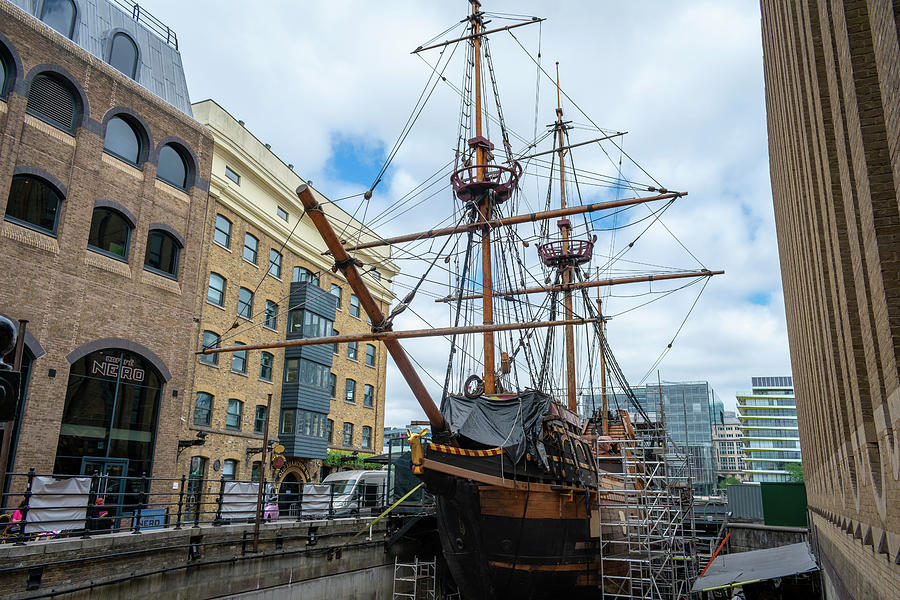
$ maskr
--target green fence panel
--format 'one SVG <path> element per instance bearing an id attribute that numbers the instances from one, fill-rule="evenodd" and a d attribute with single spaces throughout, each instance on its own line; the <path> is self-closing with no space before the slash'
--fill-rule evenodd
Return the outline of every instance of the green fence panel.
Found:
<path id="1" fill-rule="evenodd" d="M 796 482 L 764 482 L 760 484 L 765 525 L 807 527 L 807 504 L 805 484 Z"/>

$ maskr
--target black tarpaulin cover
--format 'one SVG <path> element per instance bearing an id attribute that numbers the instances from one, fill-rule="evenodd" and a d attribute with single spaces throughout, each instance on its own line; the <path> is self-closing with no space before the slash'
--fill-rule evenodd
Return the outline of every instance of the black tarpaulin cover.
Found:
<path id="1" fill-rule="evenodd" d="M 473 399 L 462 396 L 447 396 L 442 403 L 441 412 L 453 434 L 457 434 L 489 447 L 503 447 L 512 460 L 517 463 L 526 453 L 543 458 L 546 454 L 540 441 L 543 417 L 549 410 L 550 396 L 537 391 L 526 391 L 514 396 L 494 397 L 483 396 Z"/>

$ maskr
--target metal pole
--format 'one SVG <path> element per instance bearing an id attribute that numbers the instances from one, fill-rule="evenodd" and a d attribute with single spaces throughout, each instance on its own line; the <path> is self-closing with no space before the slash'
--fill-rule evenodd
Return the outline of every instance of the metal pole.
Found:
<path id="1" fill-rule="evenodd" d="M 181 530 L 182 521 L 183 501 L 185 490 L 186 476 L 183 474 L 181 479 L 179 495 L 178 506 L 177 519 L 176 523 L 175 530 Z"/>
<path id="2" fill-rule="evenodd" d="M 270 392 L 267 396 L 267 405 L 263 436 L 263 442 L 262 455 L 259 473 L 259 483 L 257 499 L 256 515 L 254 524 L 253 543 L 253 553 L 259 552 L 259 533 L 260 523 L 262 516 L 262 507 L 263 493 L 265 485 L 266 461 L 268 450 L 268 440 L 270 419 L 272 395 Z"/>
<path id="3" fill-rule="evenodd" d="M 3 437 L 0 443 L 0 494 L 5 494 L 6 487 L 7 472 L 11 466 L 8 464 L 11 447 L 13 434 L 15 429 L 17 420 L 8 421 L 3 424 Z M 26 328 L 28 320 L 24 319 L 18 319 L 19 325 L 17 334 L 14 354 L 13 371 L 21 373 L 21 369 L 24 350 L 24 343 Z M 15 414 L 17 419 L 21 408 L 19 404 L 22 400 L 22 388 L 25 382 L 20 382 L 19 398 L 17 400 L 17 406 Z M 6 496 L 3 496 L 0 506 L 5 507 Z"/>

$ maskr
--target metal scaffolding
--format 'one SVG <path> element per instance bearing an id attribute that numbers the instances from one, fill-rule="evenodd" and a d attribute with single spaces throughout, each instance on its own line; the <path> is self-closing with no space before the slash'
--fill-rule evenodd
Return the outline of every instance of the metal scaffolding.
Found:
<path id="1" fill-rule="evenodd" d="M 674 451 L 660 423 L 642 423 L 636 426 L 634 439 L 624 436 L 617 441 L 621 452 L 622 468 L 620 473 L 606 473 L 600 500 L 600 534 L 603 557 L 600 565 L 602 598 L 675 600 L 689 597 L 691 585 L 697 574 L 697 536 L 691 480 L 690 454 Z"/>
<path id="2" fill-rule="evenodd" d="M 417 555 L 412 563 L 402 563 L 395 557 L 392 600 L 436 600 L 436 559 L 434 558 L 430 561 L 420 561 Z"/>

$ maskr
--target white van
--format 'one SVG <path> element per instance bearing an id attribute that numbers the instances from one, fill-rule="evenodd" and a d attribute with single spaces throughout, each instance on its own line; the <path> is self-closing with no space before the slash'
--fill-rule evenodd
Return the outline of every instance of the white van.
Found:
<path id="1" fill-rule="evenodd" d="M 387 477 L 387 471 L 379 470 L 356 470 L 332 473 L 325 478 L 322 483 L 331 486 L 333 497 L 331 504 L 333 512 L 337 516 L 350 514 L 354 515 L 363 512 L 371 512 L 372 507 L 381 507 L 384 502 Z"/>

